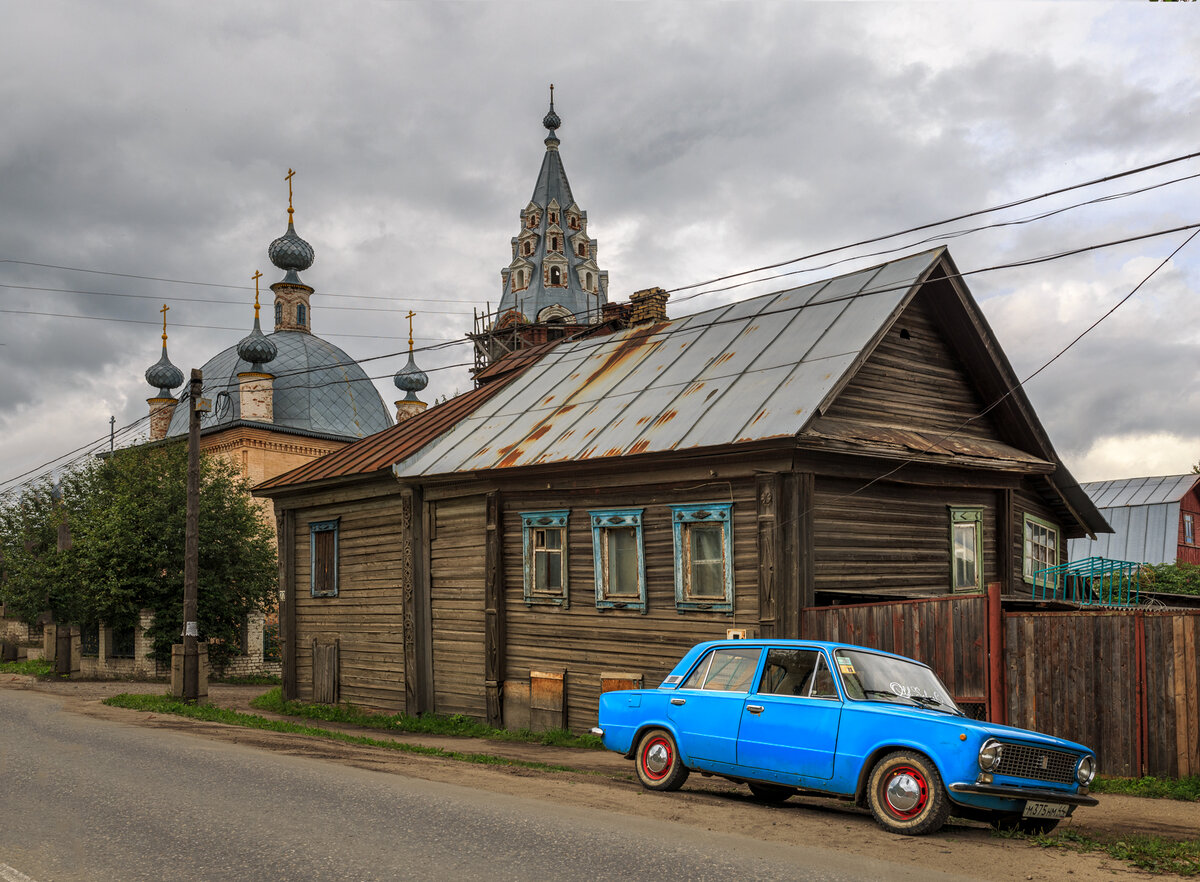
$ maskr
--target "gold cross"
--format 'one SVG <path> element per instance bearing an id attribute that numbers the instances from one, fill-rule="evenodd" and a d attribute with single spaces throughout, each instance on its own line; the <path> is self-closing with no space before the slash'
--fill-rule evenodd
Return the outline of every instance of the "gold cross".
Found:
<path id="1" fill-rule="evenodd" d="M 292 179 L 296 173 L 293 169 L 289 168 L 288 174 L 284 177 L 289 186 L 289 213 L 293 212 L 292 203 L 293 196 L 292 185 Z"/>
<path id="2" fill-rule="evenodd" d="M 410 310 L 407 315 L 409 323 L 409 344 L 410 354 L 412 353 L 414 340 L 413 339 L 413 324 L 412 320 L 416 313 Z"/>
<path id="3" fill-rule="evenodd" d="M 162 337 L 164 345 L 165 346 L 167 339 L 166 326 L 167 318 L 166 314 L 169 308 L 165 303 L 161 310 L 158 310 L 163 313 L 163 332 Z"/>
<path id="4" fill-rule="evenodd" d="M 552 110 L 553 108 L 553 103 L 554 99 L 553 95 L 554 91 L 554 84 L 550 84 L 550 102 Z"/>
<path id="5" fill-rule="evenodd" d="M 259 300 L 259 285 L 258 281 L 262 276 L 261 271 L 256 270 L 255 274 L 252 277 L 255 282 L 255 288 L 256 292 L 255 299 L 255 319 L 258 320 L 260 307 Z"/>

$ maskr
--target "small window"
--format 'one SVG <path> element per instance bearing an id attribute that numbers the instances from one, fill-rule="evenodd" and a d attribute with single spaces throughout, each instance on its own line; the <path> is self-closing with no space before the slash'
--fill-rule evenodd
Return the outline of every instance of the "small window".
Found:
<path id="1" fill-rule="evenodd" d="M 554 286 L 561 286 L 561 271 L 559 267 L 555 266 L 550 269 L 550 284 Z"/>
<path id="2" fill-rule="evenodd" d="M 303 303 L 297 305 L 297 324 L 302 327 L 306 326 L 306 307 Z"/>
<path id="3" fill-rule="evenodd" d="M 527 604 L 542 603 L 568 606 L 567 579 L 567 530 L 569 510 L 556 511 L 522 512 L 524 555 L 524 599 Z"/>
<path id="4" fill-rule="evenodd" d="M 557 212 L 551 211 L 548 215 L 548 222 L 551 224 L 558 224 L 558 216 Z"/>
<path id="5" fill-rule="evenodd" d="M 646 606 L 645 568 L 642 529 L 642 509 L 630 510 L 589 511 L 592 525 L 597 609 L 635 609 L 645 613 Z"/>
<path id="6" fill-rule="evenodd" d="M 311 596 L 316 597 L 334 597 L 338 595 L 339 519 L 310 523 L 310 576 Z"/>
<path id="7" fill-rule="evenodd" d="M 768 650 L 767 660 L 758 688 L 759 693 L 828 699 L 838 699 L 838 695 L 833 676 L 821 653 L 814 649 L 797 649 L 773 648 Z"/>
<path id="8" fill-rule="evenodd" d="M 732 506 L 726 503 L 679 506 L 672 507 L 676 605 L 678 610 L 703 610 L 733 613 L 733 583 Z"/>
<path id="9" fill-rule="evenodd" d="M 1195 544 L 1194 525 L 1194 516 L 1191 514 L 1184 514 L 1183 518 L 1184 534 L 1184 542 L 1187 544 Z"/>
<path id="10" fill-rule="evenodd" d="M 955 591 L 982 591 L 982 509 L 974 507 L 950 507 L 950 534 L 952 565 L 951 588 Z"/>
<path id="11" fill-rule="evenodd" d="M 680 688 L 685 689 L 701 689 L 707 691 L 737 692 L 744 693 L 749 692 L 762 652 L 760 648 L 733 647 L 714 649 L 705 656 Z"/>
<path id="12" fill-rule="evenodd" d="M 1057 566 L 1059 562 L 1059 536 L 1057 527 L 1050 523 L 1027 513 L 1023 522 L 1024 547 L 1023 560 L 1023 574 L 1026 580 L 1032 582 L 1036 571 L 1045 568 Z"/>
<path id="13" fill-rule="evenodd" d="M 281 301 L 277 301 L 274 305 L 275 315 L 275 322 L 277 326 L 282 323 L 283 305 Z"/>
<path id="14" fill-rule="evenodd" d="M 585 289 L 590 292 L 593 288 L 593 276 L 589 271 L 585 276 Z"/>

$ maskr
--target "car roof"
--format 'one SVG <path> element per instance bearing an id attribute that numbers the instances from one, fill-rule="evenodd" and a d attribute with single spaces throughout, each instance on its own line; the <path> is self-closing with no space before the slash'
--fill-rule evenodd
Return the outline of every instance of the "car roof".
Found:
<path id="1" fill-rule="evenodd" d="M 715 647 L 734 647 L 743 645 L 747 646 L 773 648 L 823 648 L 829 650 L 841 649 L 864 652 L 894 658 L 928 667 L 926 663 L 910 657 L 880 649 L 849 643 L 811 639 L 765 638 L 751 638 L 739 639 L 735 638 L 709 641 L 695 645 L 686 655 L 701 654 Z"/>

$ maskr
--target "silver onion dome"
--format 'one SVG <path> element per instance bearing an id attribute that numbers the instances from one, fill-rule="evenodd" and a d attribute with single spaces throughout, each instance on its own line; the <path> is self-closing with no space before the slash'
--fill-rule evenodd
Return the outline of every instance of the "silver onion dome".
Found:
<path id="1" fill-rule="evenodd" d="M 407 393 L 404 400 L 413 401 L 418 401 L 416 393 L 426 388 L 429 381 L 427 374 L 418 368 L 415 363 L 412 352 L 410 351 L 407 364 L 395 374 L 393 380 L 395 385 L 398 389 Z"/>
<path id="2" fill-rule="evenodd" d="M 295 273 L 309 268 L 315 260 L 315 253 L 313 247 L 306 241 L 296 234 L 290 216 L 287 232 L 282 236 L 274 240 L 268 247 L 268 255 L 272 263 L 277 267 L 290 273 Z"/>
<path id="3" fill-rule="evenodd" d="M 166 398 L 172 397 L 171 389 L 182 385 L 184 381 L 183 372 L 170 361 L 168 357 L 166 345 L 164 341 L 161 356 L 159 361 L 145 371 L 145 378 L 149 385 L 159 389 L 159 397 Z"/>
<path id="4" fill-rule="evenodd" d="M 275 343 L 261 332 L 259 319 L 256 313 L 252 332 L 238 343 L 237 352 L 240 358 L 255 367 L 271 361 L 277 356 L 277 347 Z"/>

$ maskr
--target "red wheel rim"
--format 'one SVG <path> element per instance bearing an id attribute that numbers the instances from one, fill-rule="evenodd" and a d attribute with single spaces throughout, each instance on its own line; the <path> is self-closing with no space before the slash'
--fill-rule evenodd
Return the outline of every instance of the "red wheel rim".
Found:
<path id="1" fill-rule="evenodd" d="M 892 814 L 901 819 L 910 819 L 919 815 L 927 805 L 929 797 L 929 788 L 925 777 L 921 771 L 911 766 L 905 765 L 893 769 L 881 784 L 881 794 L 884 803 Z"/>
<path id="2" fill-rule="evenodd" d="M 671 742 L 664 736 L 655 736 L 645 745 L 641 753 L 641 767 L 644 775 L 651 780 L 660 780 L 666 777 L 670 772 L 674 761 Z"/>

